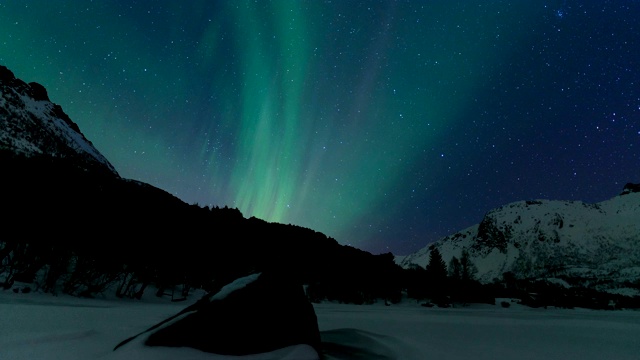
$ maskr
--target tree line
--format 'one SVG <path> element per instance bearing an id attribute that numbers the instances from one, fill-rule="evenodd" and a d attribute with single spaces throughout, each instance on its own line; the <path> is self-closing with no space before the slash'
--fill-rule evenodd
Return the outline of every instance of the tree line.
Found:
<path id="1" fill-rule="evenodd" d="M 431 245 L 428 263 L 425 268 L 415 265 L 405 270 L 404 282 L 407 296 L 426 306 L 450 307 L 454 304 L 464 305 L 471 303 L 482 303 L 495 304 L 495 298 L 511 299 L 529 307 L 583 308 L 600 309 L 640 308 L 640 296 L 627 296 L 600 291 L 575 284 L 567 287 L 543 278 L 519 278 L 514 272 L 505 272 L 500 279 L 496 279 L 492 282 L 483 284 L 476 279 L 477 269 L 471 260 L 467 249 L 462 250 L 460 258 L 453 256 L 447 265 L 437 247 Z M 640 290 L 640 281 L 626 283 L 627 287 Z M 511 302 L 502 300 L 501 306 L 509 307 Z"/>
<path id="2" fill-rule="evenodd" d="M 319 232 L 297 226 L 271 223 L 255 218 L 246 219 L 238 209 L 189 205 L 170 194 L 150 185 L 120 178 L 109 173 L 89 171 L 70 160 L 33 156 L 28 158 L 0 149 L 0 197 L 2 201 L 2 226 L 0 240 L 0 288 L 22 291 L 35 290 L 49 293 L 91 297 L 110 293 L 123 298 L 140 298 L 153 287 L 156 296 L 169 296 L 174 299 L 184 299 L 194 288 L 213 292 L 236 278 L 253 272 L 274 270 L 290 276 L 290 280 L 305 286 L 310 300 L 366 304 L 382 299 L 390 304 L 399 302 L 405 295 L 427 305 L 449 306 L 454 303 L 493 302 L 496 297 L 519 298 L 529 306 L 583 306 L 591 301 L 593 307 L 607 307 L 612 301 L 622 307 L 636 307 L 640 301 L 574 289 L 565 289 L 534 279 L 519 279 L 508 273 L 494 283 L 481 285 L 476 278 L 477 270 L 466 251 L 446 264 L 436 246 L 432 246 L 427 266 L 403 269 L 396 265 L 392 254 L 373 255 L 365 251 L 343 245 Z M 29 284 L 16 288 L 16 283 Z"/>
<path id="3" fill-rule="evenodd" d="M 401 290 L 397 277 L 400 269 L 394 262 L 391 254 L 376 255 L 343 245 L 319 232 L 297 226 L 271 223 L 255 218 L 245 218 L 238 209 L 188 205 L 169 193 L 144 183 L 123 179 L 108 173 L 91 171 L 69 159 L 40 156 L 25 157 L 0 149 L 0 197 L 2 201 L 2 235 L 0 239 L 0 286 L 6 289 L 13 288 L 16 283 L 30 284 L 28 289 L 57 294 L 92 297 L 111 292 L 120 297 L 141 298 L 152 286 L 160 297 L 170 294 L 177 299 L 186 297 L 193 288 L 215 291 L 236 278 L 254 272 L 276 270 L 289 276 L 291 281 L 307 285 L 314 298 L 364 304 L 376 298 L 398 298 Z"/>
<path id="4" fill-rule="evenodd" d="M 465 304 L 470 303 L 494 303 L 495 299 L 480 282 L 476 280 L 477 269 L 471 260 L 468 252 L 463 250 L 460 258 L 453 256 L 447 265 L 438 249 L 433 244 L 430 248 L 429 260 L 425 268 L 415 265 L 406 270 L 405 284 L 408 297 L 415 299 L 419 302 L 423 301 L 424 306 L 433 306 L 448 307 L 455 303 Z"/>

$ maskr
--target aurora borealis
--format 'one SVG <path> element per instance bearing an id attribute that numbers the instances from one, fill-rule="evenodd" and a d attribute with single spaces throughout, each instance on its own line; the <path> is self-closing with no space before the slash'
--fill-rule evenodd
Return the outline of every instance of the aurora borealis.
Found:
<path id="1" fill-rule="evenodd" d="M 23 80 L 39 82 L 124 177 L 149 182 L 192 204 L 238 207 L 245 216 L 308 227 L 367 251 L 406 254 L 449 234 L 479 222 L 486 211 L 513 201 L 536 199 L 602 201 L 618 194 L 626 182 L 640 182 L 640 25 L 640 2 L 634 1 L 265 1 L 17 1 L 0 1 L 0 61 Z"/>

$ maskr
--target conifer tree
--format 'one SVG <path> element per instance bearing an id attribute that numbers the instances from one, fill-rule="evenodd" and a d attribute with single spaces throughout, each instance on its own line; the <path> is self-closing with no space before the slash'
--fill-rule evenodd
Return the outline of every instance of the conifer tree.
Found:
<path id="1" fill-rule="evenodd" d="M 460 261 L 461 279 L 463 282 L 467 282 L 475 280 L 475 276 L 477 272 L 477 269 L 470 259 L 468 251 L 465 248 L 462 252 Z"/>
<path id="2" fill-rule="evenodd" d="M 460 262 L 458 258 L 454 256 L 452 258 L 449 263 L 448 272 L 449 276 L 452 280 L 457 281 L 461 279 L 461 267 Z"/>
<path id="3" fill-rule="evenodd" d="M 433 247 L 431 250 L 429 258 L 429 262 L 426 267 L 427 272 L 429 277 L 435 280 L 441 280 L 446 279 L 447 275 L 447 269 L 446 264 L 443 259 L 440 252 L 437 248 Z"/>
<path id="4" fill-rule="evenodd" d="M 443 292 L 445 288 L 447 280 L 447 270 L 446 265 L 438 249 L 432 246 L 430 254 L 429 262 L 426 267 L 426 273 L 430 292 L 432 297 L 439 298 L 443 296 Z"/>

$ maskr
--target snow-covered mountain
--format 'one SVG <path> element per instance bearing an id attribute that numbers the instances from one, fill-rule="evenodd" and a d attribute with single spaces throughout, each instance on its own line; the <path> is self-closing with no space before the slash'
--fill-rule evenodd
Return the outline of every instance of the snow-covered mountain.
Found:
<path id="1" fill-rule="evenodd" d="M 519 279 L 552 278 L 566 285 L 580 285 L 605 290 L 624 287 L 625 282 L 640 282 L 640 184 L 627 184 L 621 194 L 609 200 L 594 204 L 589 204 L 577 201 L 557 201 L 543 200 L 515 202 L 490 211 L 484 217 L 480 223 L 444 238 L 402 259 L 400 263 L 405 268 L 415 264 L 425 267 L 432 247 L 438 248 L 447 263 L 454 257 L 460 258 L 462 251 L 466 249 L 478 270 L 477 277 L 481 282 L 487 283 L 501 278 L 505 272 L 511 272 Z"/>
<path id="2" fill-rule="evenodd" d="M 117 175 L 115 168 L 107 160 L 80 131 L 77 125 L 65 114 L 60 106 L 51 102 L 48 97 L 46 89 L 40 84 L 33 82 L 28 84 L 21 80 L 16 78 L 10 70 L 0 64 L 0 150 L 8 150 L 14 153 L 29 157 L 37 155 L 42 155 L 71 160 L 77 165 L 86 169 L 91 168 L 98 168 L 112 174 Z"/>

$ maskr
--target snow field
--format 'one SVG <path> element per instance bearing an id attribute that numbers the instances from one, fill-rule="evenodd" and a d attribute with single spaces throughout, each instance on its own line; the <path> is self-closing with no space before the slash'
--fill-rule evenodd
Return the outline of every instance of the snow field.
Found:
<path id="1" fill-rule="evenodd" d="M 514 304 L 509 308 L 487 305 L 477 305 L 453 309 L 424 308 L 410 301 L 389 307 L 381 304 L 363 306 L 325 303 L 314 305 L 328 359 L 533 359 L 637 359 L 640 352 L 640 311 L 606 311 L 546 309 L 531 309 Z M 17 294 L 0 291 L 0 360 L 23 359 L 119 359 L 157 360 L 161 359 L 224 360 L 232 359 L 253 360 L 311 360 L 315 358 L 314 350 L 307 346 L 294 346 L 266 354 L 238 357 L 214 355 L 187 348 L 148 348 L 141 346 L 142 339 L 135 341 L 113 353 L 112 348 L 121 341 L 180 311 L 191 303 L 165 303 L 156 301 L 94 300 L 39 294 Z"/>

